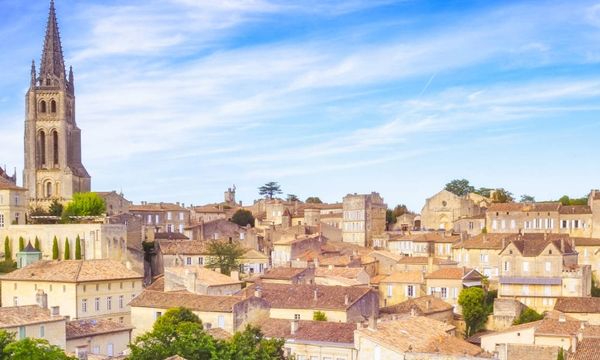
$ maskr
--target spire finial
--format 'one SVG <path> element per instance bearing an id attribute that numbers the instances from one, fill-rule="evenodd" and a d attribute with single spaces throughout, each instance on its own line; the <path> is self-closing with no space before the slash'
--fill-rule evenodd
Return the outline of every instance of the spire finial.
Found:
<path id="1" fill-rule="evenodd" d="M 32 87 L 35 86 L 36 82 L 36 75 L 35 60 L 32 59 L 31 70 L 31 85 Z"/>
<path id="2" fill-rule="evenodd" d="M 50 4 L 49 13 L 44 44 L 43 53 L 40 67 L 40 78 L 47 78 L 50 76 L 65 80 L 65 68 L 60 37 L 58 23 L 56 17 L 56 13 L 54 4 L 54 0 L 50 0 Z"/>

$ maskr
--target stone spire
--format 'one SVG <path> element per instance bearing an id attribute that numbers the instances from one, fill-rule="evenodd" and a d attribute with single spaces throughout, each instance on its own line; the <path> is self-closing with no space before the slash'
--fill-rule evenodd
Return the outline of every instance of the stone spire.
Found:
<path id="1" fill-rule="evenodd" d="M 65 80 L 65 68 L 59 31 L 54 4 L 54 0 L 51 0 L 47 25 L 40 71 L 40 79 L 47 79 L 52 76 L 62 80 Z"/>
<path id="2" fill-rule="evenodd" d="M 31 69 L 31 75 L 30 84 L 32 88 L 35 87 L 36 83 L 36 75 L 35 60 L 32 60 Z"/>

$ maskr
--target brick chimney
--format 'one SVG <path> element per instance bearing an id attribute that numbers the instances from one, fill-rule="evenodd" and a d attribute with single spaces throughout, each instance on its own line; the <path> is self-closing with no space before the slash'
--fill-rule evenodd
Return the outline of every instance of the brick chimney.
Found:
<path id="1" fill-rule="evenodd" d="M 313 297 L 316 302 L 318 299 L 318 290 L 316 289 L 314 289 L 313 294 L 314 292 L 314 296 Z"/>
<path id="2" fill-rule="evenodd" d="M 294 335 L 295 335 L 299 328 L 299 320 L 295 319 L 294 318 L 291 322 L 291 334 Z"/>
<path id="3" fill-rule="evenodd" d="M 344 303 L 347 307 L 349 304 L 349 296 L 347 293 L 344 297 Z"/>
<path id="4" fill-rule="evenodd" d="M 41 289 L 39 289 L 36 294 L 36 304 L 42 308 L 47 309 L 48 307 L 48 301 L 47 294 Z"/>

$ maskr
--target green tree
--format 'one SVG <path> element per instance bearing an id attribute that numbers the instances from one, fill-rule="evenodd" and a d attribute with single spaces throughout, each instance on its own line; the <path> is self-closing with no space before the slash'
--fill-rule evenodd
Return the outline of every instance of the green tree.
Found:
<path id="1" fill-rule="evenodd" d="M 488 198 L 491 197 L 491 194 L 494 189 L 485 187 L 481 187 L 479 188 L 474 190 L 473 192 L 477 194 Z"/>
<path id="2" fill-rule="evenodd" d="M 219 268 L 222 274 L 230 275 L 231 271 L 237 269 L 239 265 L 239 258 L 246 252 L 237 241 L 228 242 L 217 240 L 213 240 L 208 243 L 207 249 L 208 259 L 206 267 L 216 269 L 214 268 Z"/>
<path id="3" fill-rule="evenodd" d="M 233 215 L 231 219 L 232 222 L 237 224 L 240 226 L 245 226 L 249 225 L 254 226 L 254 222 L 255 220 L 253 216 L 251 211 L 243 209 L 238 209 Z"/>
<path id="4" fill-rule="evenodd" d="M 60 217 L 62 215 L 64 208 L 63 204 L 59 202 L 55 199 L 56 200 L 53 200 L 49 207 L 48 213 L 49 214 L 47 215 Z"/>
<path id="5" fill-rule="evenodd" d="M 513 325 L 517 325 L 531 322 L 536 321 L 543 319 L 543 315 L 538 313 L 533 309 L 532 309 L 528 307 L 524 309 L 523 309 L 519 316 L 519 317 L 514 320 Z"/>
<path id="6" fill-rule="evenodd" d="M 316 321 L 327 321 L 327 317 L 325 313 L 321 311 L 315 311 L 313 314 L 313 320 Z"/>
<path id="7" fill-rule="evenodd" d="M 81 240 L 79 235 L 77 235 L 75 242 L 75 259 L 77 260 L 81 260 L 82 258 L 81 244 Z"/>
<path id="8" fill-rule="evenodd" d="M 8 332 L 4 330 L 0 330 L 0 360 L 8 360 L 9 358 L 8 354 L 4 354 L 4 350 L 10 343 L 14 342 L 15 338 L 15 337 L 14 333 Z"/>
<path id="9" fill-rule="evenodd" d="M 4 353 L 11 359 L 22 359 L 45 360 L 64 360 L 75 359 L 77 358 L 67 356 L 62 349 L 57 346 L 49 344 L 48 340 L 42 339 L 34 339 L 26 337 L 18 341 L 9 343 L 4 349 Z"/>
<path id="10" fill-rule="evenodd" d="M 39 251 L 41 251 L 41 247 L 40 242 L 38 237 L 36 235 L 34 243 L 34 248 Z"/>
<path id="11" fill-rule="evenodd" d="M 53 255 L 53 260 L 57 260 L 59 259 L 59 255 L 58 240 L 56 236 L 54 236 L 53 241 L 52 253 Z"/>
<path id="12" fill-rule="evenodd" d="M 23 251 L 23 250 L 25 247 L 24 239 L 21 235 L 21 237 L 19 237 L 19 251 Z"/>
<path id="13" fill-rule="evenodd" d="M 519 202 L 522 203 L 534 203 L 535 201 L 535 197 L 530 195 L 524 194 L 522 195 L 521 196 Z"/>
<path id="14" fill-rule="evenodd" d="M 285 339 L 265 339 L 262 333 L 258 327 L 247 325 L 243 332 L 236 332 L 232 338 L 224 343 L 218 354 L 218 359 L 227 360 L 249 359 L 256 360 L 281 360 L 285 359 L 285 355 L 283 347 L 285 343 Z"/>
<path id="15" fill-rule="evenodd" d="M 466 326 L 466 337 L 470 337 L 483 327 L 487 319 L 488 313 L 485 304 L 485 294 L 484 290 L 478 287 L 464 288 L 459 294 L 458 303 L 462 308 L 462 313 Z"/>
<path id="16" fill-rule="evenodd" d="M 216 355 L 217 351 L 215 340 L 204 331 L 200 319 L 188 309 L 179 307 L 171 309 L 157 319 L 151 331 L 138 337 L 129 347 L 131 351 L 130 360 L 145 360 L 164 359 L 174 355 L 178 355 L 190 360 L 217 359 Z"/>
<path id="17" fill-rule="evenodd" d="M 269 182 L 264 185 L 258 188 L 259 192 L 259 193 L 262 197 L 263 195 L 268 199 L 272 199 L 274 195 L 282 194 L 281 188 L 279 184 L 276 182 Z"/>
<path id="18" fill-rule="evenodd" d="M 70 244 L 68 238 L 65 239 L 64 252 L 64 260 L 70 260 L 71 256 L 70 251 Z"/>
<path id="19" fill-rule="evenodd" d="M 475 191 L 475 188 L 471 185 L 470 184 L 468 180 L 464 179 L 456 179 L 451 181 L 445 185 L 445 190 L 446 190 L 453 193 L 458 196 L 463 196 Z"/>
<path id="20" fill-rule="evenodd" d="M 305 202 L 311 204 L 321 204 L 323 203 L 319 197 L 308 197 Z"/>
<path id="21" fill-rule="evenodd" d="M 12 255 L 10 245 L 10 240 L 8 236 L 5 237 L 4 246 L 4 257 L 6 262 L 12 261 Z"/>
<path id="22" fill-rule="evenodd" d="M 514 201 L 513 194 L 506 190 L 502 188 L 501 188 L 494 190 L 491 197 L 493 202 L 496 203 L 505 203 Z"/>
<path id="23" fill-rule="evenodd" d="M 289 202 L 296 202 L 300 201 L 298 197 L 296 195 L 292 194 L 288 194 L 286 200 Z"/>
<path id="24" fill-rule="evenodd" d="M 557 357 L 557 360 L 565 360 L 564 352 L 562 347 L 560 347 L 559 350 Z"/>
<path id="25" fill-rule="evenodd" d="M 389 209 L 387 209 L 386 212 L 386 224 L 389 226 L 396 223 L 396 217 L 394 217 L 393 210 Z"/>
<path id="26" fill-rule="evenodd" d="M 588 199 L 587 197 L 577 198 L 570 198 L 569 196 L 565 195 L 558 200 L 561 204 L 566 206 L 571 205 L 587 205 L 588 203 Z"/>
<path id="27" fill-rule="evenodd" d="M 63 212 L 63 221 L 71 221 L 70 217 L 79 216 L 100 216 L 105 213 L 106 209 L 104 200 L 96 193 L 89 192 L 91 193 L 77 193 L 73 195 L 73 200 L 67 204 Z"/>

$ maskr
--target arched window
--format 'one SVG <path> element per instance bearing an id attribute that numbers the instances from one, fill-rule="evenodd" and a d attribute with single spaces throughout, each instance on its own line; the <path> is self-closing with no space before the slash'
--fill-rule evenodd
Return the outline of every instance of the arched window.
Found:
<path id="1" fill-rule="evenodd" d="M 55 100 L 51 100 L 50 105 L 50 109 L 51 113 L 56 113 L 57 109 L 56 111 L 56 102 Z"/>
<path id="2" fill-rule="evenodd" d="M 39 161 L 39 165 L 44 166 L 46 162 L 46 142 L 44 130 L 39 132 L 38 149 Z"/>
<path id="3" fill-rule="evenodd" d="M 47 111 L 46 107 L 46 103 L 43 99 L 40 103 L 40 111 L 41 113 L 45 113 Z"/>
<path id="4" fill-rule="evenodd" d="M 53 132 L 53 164 L 56 166 L 58 166 L 59 162 L 59 154 L 58 149 L 59 151 L 58 138 L 58 134 L 56 130 L 54 131 Z"/>
<path id="5" fill-rule="evenodd" d="M 49 198 L 52 196 L 52 184 L 50 181 L 46 183 L 46 197 Z"/>

